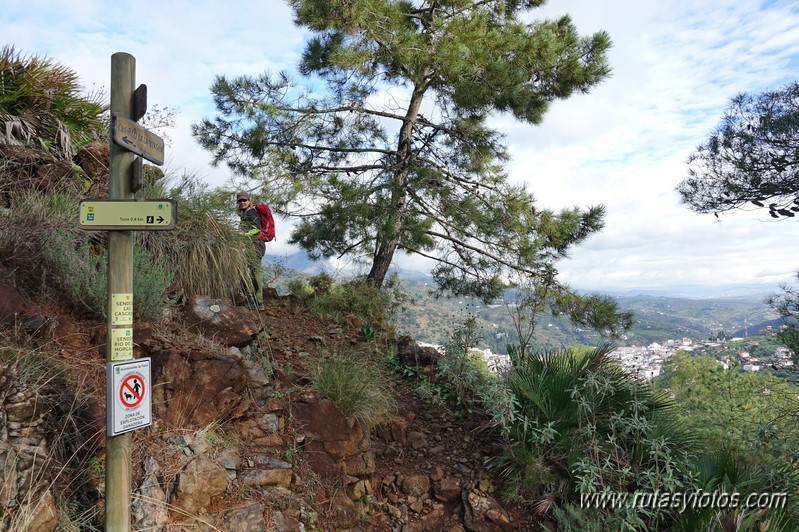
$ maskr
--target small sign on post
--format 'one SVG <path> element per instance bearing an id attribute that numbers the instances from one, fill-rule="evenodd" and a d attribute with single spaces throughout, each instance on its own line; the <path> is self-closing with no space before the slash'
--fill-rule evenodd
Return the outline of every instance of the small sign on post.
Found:
<path id="1" fill-rule="evenodd" d="M 151 407 L 153 403 L 150 391 L 151 376 L 150 365 L 151 358 L 139 358 L 128 361 L 107 363 L 107 400 L 106 404 L 107 412 L 107 435 L 111 437 L 140 428 L 152 425 Z"/>
<path id="2" fill-rule="evenodd" d="M 171 230 L 175 228 L 177 220 L 177 204 L 175 200 L 167 199 L 150 199 L 146 200 L 82 200 L 79 204 L 79 227 L 84 230 L 109 230 L 113 231 L 136 230 Z"/>

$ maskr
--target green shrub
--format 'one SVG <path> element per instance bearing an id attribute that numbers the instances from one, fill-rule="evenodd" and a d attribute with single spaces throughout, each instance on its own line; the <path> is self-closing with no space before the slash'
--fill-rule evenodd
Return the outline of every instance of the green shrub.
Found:
<path id="1" fill-rule="evenodd" d="M 314 288 L 305 280 L 297 279 L 293 279 L 288 284 L 288 289 L 290 294 L 297 298 L 301 300 L 306 300 L 314 294 Z"/>
<path id="2" fill-rule="evenodd" d="M 453 389 L 453 394 L 460 399 L 478 399 L 496 422 L 505 423 L 512 410 L 510 390 L 497 372 L 490 370 L 482 356 L 472 351 L 481 337 L 476 318 L 471 315 L 463 324 L 455 329 L 450 336 L 438 361 L 438 378 L 448 383 Z"/>
<path id="3" fill-rule="evenodd" d="M 613 516 L 606 516 L 598 512 L 592 508 L 582 508 L 576 505 L 567 503 L 560 506 L 554 506 L 552 510 L 552 517 L 558 525 L 558 532 L 605 532 L 609 530 L 622 530 L 618 521 Z"/>
<path id="4" fill-rule="evenodd" d="M 134 317 L 142 322 L 157 319 L 168 305 L 167 292 L 172 283 L 174 275 L 165 264 L 156 263 L 155 259 L 151 253 L 137 244 L 134 248 L 133 255 L 133 292 L 134 302 L 133 309 Z"/>
<path id="5" fill-rule="evenodd" d="M 295 279 L 289 283 L 289 290 L 295 296 L 305 301 L 311 311 L 321 316 L 329 317 L 335 320 L 340 320 L 346 315 L 356 315 L 367 324 L 378 329 L 386 329 L 394 323 L 397 313 L 405 299 L 399 288 L 396 278 L 392 277 L 382 288 L 377 288 L 363 280 L 354 280 L 342 282 L 333 281 L 329 275 L 321 274 L 303 281 Z"/>
<path id="6" fill-rule="evenodd" d="M 59 229 L 52 229 L 44 238 L 42 252 L 55 285 L 67 299 L 77 307 L 96 317 L 105 317 L 107 310 L 107 251 L 92 242 L 85 234 Z M 151 253 L 136 244 L 133 250 L 133 313 L 136 320 L 144 321 L 156 319 L 167 305 L 166 294 L 172 280 L 172 275 L 163 264 L 156 263 Z"/>
<path id="7" fill-rule="evenodd" d="M 683 491 L 690 485 L 695 443 L 676 421 L 673 415 L 674 403 L 666 394 L 647 383 L 634 380 L 606 357 L 613 347 L 607 345 L 588 351 L 571 349 L 523 355 L 511 348 L 512 367 L 506 378 L 513 397 L 512 414 L 503 425 L 507 449 L 491 464 L 504 483 L 505 499 L 566 507 L 576 503 L 580 494 L 605 491 L 620 492 L 639 490 L 647 492 Z M 613 511 L 602 517 L 617 520 L 627 530 L 650 530 L 673 521 L 675 512 L 669 509 L 659 512 L 637 509 L 633 511 Z"/>
<path id="8" fill-rule="evenodd" d="M 720 521 L 739 522 L 738 530 L 767 530 L 771 532 L 782 532 L 795 531 L 799 522 L 799 502 L 794 495 L 799 492 L 799 476 L 794 465 L 785 463 L 778 466 L 755 454 L 743 454 L 726 443 L 706 452 L 692 463 L 694 476 L 692 490 L 701 490 L 705 493 L 737 493 L 742 500 L 751 494 L 765 495 L 769 497 L 778 497 L 782 494 L 786 494 L 784 502 L 775 498 L 772 507 L 755 510 L 740 510 L 700 506 L 695 508 L 689 506 L 677 516 L 678 530 L 709 530 L 713 524 Z"/>
<path id="9" fill-rule="evenodd" d="M 354 314 L 371 323 L 382 323 L 384 319 L 388 301 L 385 293 L 363 281 L 351 281 L 342 283 L 336 283 L 326 286 L 324 291 L 314 287 L 314 296 L 309 303 L 311 310 L 318 314 L 339 319 L 344 315 Z"/>
<path id="10" fill-rule="evenodd" d="M 312 277 L 308 281 L 308 283 L 313 290 L 313 293 L 319 295 L 328 293 L 334 285 L 334 281 L 332 277 L 325 273 L 321 273 Z"/>
<path id="11" fill-rule="evenodd" d="M 388 417 L 395 410 L 395 400 L 387 385 L 387 379 L 375 362 L 366 356 L 353 354 L 326 356 L 312 369 L 310 377 L 314 387 L 323 395 L 349 415 L 353 416 L 368 426 L 374 426 Z"/>
<path id="12" fill-rule="evenodd" d="M 78 233 L 62 229 L 52 229 L 43 238 L 42 254 L 56 289 L 74 306 L 94 316 L 105 317 L 107 298 L 107 257 L 105 249 L 93 245 L 89 239 Z"/>

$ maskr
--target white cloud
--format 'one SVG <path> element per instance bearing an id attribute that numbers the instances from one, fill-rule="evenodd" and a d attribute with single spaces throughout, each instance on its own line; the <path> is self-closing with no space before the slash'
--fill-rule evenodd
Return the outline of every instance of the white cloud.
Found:
<path id="1" fill-rule="evenodd" d="M 685 159 L 719 121 L 730 97 L 739 92 L 757 92 L 779 86 L 795 78 L 799 61 L 799 8 L 795 1 L 711 0 L 643 2 L 638 0 L 553 0 L 533 14 L 535 19 L 569 14 L 582 34 L 606 29 L 615 44 L 609 55 L 614 76 L 589 93 L 554 103 L 541 126 L 532 127 L 499 116 L 494 123 L 505 133 L 514 157 L 508 169 L 513 180 L 529 184 L 543 206 L 555 209 L 576 205 L 604 204 L 607 209 L 606 227 L 559 265 L 564 280 L 580 288 L 664 288 L 680 285 L 706 285 L 787 281 L 799 266 L 799 255 L 791 245 L 797 228 L 794 220 L 771 223 L 768 217 L 754 211 L 721 216 L 696 215 L 680 204 L 674 188 L 686 175 Z M 65 5 L 51 0 L 31 0 L 4 6 L 0 18 L 4 39 L 19 51 L 49 56 L 78 72 L 87 87 L 109 87 L 111 54 L 122 50 L 137 57 L 137 83 L 147 83 L 150 103 L 179 109 L 178 122 L 167 151 L 167 169 L 192 171 L 217 186 L 229 178 L 227 169 L 209 167 L 210 155 L 198 147 L 188 132 L 191 124 L 214 113 L 209 88 L 216 74 L 235 76 L 294 67 L 301 52 L 303 35 L 294 25 L 286 2 L 241 1 L 229 6 L 208 0 L 163 2 L 78 0 Z"/>

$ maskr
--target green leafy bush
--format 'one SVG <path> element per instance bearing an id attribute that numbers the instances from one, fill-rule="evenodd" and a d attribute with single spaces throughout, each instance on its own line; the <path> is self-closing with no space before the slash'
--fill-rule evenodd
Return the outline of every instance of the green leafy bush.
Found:
<path id="1" fill-rule="evenodd" d="M 173 281 L 174 272 L 169 270 L 167 265 L 156 262 L 152 253 L 137 244 L 134 248 L 133 255 L 133 291 L 134 298 L 133 313 L 138 320 L 145 321 L 157 319 L 168 305 L 167 292 Z"/>
<path id="2" fill-rule="evenodd" d="M 796 468 L 785 463 L 779 468 L 760 453 L 741 455 L 727 441 L 717 449 L 707 447 L 677 414 L 677 404 L 662 388 L 631 378 L 606 356 L 613 346 L 607 345 L 595 349 L 579 348 L 526 354 L 510 348 L 512 364 L 505 381 L 511 392 L 510 415 L 496 420 L 506 440 L 506 451 L 490 463 L 503 482 L 504 498 L 530 504 L 532 512 L 550 512 L 561 530 L 728 530 L 719 524 L 737 522 L 735 530 L 795 530 L 797 519 L 796 506 L 789 498 L 786 507 L 743 511 L 720 508 L 678 509 L 670 502 L 665 505 L 642 504 L 584 508 L 582 497 L 592 494 L 649 495 L 655 494 L 734 493 L 797 493 Z"/>
<path id="3" fill-rule="evenodd" d="M 288 284 L 289 293 L 293 296 L 301 300 L 306 300 L 314 294 L 314 289 L 307 280 L 297 279 L 293 279 Z"/>
<path id="4" fill-rule="evenodd" d="M 677 516 L 677 530 L 711 530 L 710 526 L 719 522 L 738 523 L 737 528 L 730 530 L 767 530 L 771 532 L 795 532 L 799 523 L 799 503 L 794 494 L 799 493 L 799 478 L 795 466 L 786 463 L 776 466 L 756 454 L 743 454 L 725 443 L 702 453 L 693 463 L 693 490 L 701 490 L 706 494 L 719 493 L 736 494 L 741 502 L 751 495 L 757 497 L 764 496 L 771 499 L 770 507 L 741 509 L 700 506 L 689 506 Z"/>
<path id="5" fill-rule="evenodd" d="M 102 247 L 93 243 L 90 238 L 81 233 L 60 229 L 53 229 L 44 238 L 42 252 L 55 287 L 74 305 L 94 316 L 105 317 L 107 310 L 107 251 Z M 138 320 L 145 321 L 158 318 L 167 304 L 166 293 L 172 281 L 172 275 L 163 264 L 156 263 L 151 253 L 136 244 L 133 250 L 133 315 Z"/>
<path id="6" fill-rule="evenodd" d="M 334 281 L 328 274 L 320 274 L 305 280 L 294 280 L 289 283 L 289 290 L 292 295 L 306 302 L 309 309 L 318 315 L 340 320 L 349 315 L 356 315 L 372 328 L 385 330 L 396 321 L 396 315 L 405 298 L 399 288 L 396 278 L 392 278 L 381 288 L 376 288 L 366 281 L 356 280 L 341 282 Z"/>
<path id="7" fill-rule="evenodd" d="M 74 232 L 63 229 L 53 229 L 43 237 L 42 253 L 49 273 L 57 290 L 76 307 L 94 316 L 105 317 L 107 297 L 107 276 L 106 272 L 107 258 L 105 250 L 94 246 L 89 240 Z"/>
<path id="8" fill-rule="evenodd" d="M 679 489 L 685 480 L 684 464 L 687 460 L 691 441 L 668 416 L 675 406 L 667 395 L 648 384 L 633 379 L 606 357 L 613 347 L 606 345 L 583 354 L 569 349 L 513 358 L 508 380 L 514 397 L 514 421 L 507 429 L 509 450 L 499 462 L 499 472 L 508 481 L 514 496 L 536 487 L 539 481 L 525 473 L 531 468 L 546 470 L 567 481 L 571 489 L 581 493 L 606 490 L 624 490 L 633 483 L 643 489 Z M 617 464 L 612 468 L 602 467 L 608 463 Z"/>
<path id="9" fill-rule="evenodd" d="M 512 398 L 507 387 L 497 372 L 490 370 L 481 355 L 473 351 L 481 337 L 476 318 L 471 316 L 452 332 L 437 363 L 437 380 L 444 382 L 438 386 L 456 399 L 456 403 L 474 400 L 481 402 L 495 420 L 505 420 L 510 413 Z"/>

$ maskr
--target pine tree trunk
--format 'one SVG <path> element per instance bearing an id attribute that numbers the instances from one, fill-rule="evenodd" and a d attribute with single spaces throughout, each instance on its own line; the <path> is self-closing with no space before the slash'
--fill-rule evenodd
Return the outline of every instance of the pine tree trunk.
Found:
<path id="1" fill-rule="evenodd" d="M 368 281 L 377 288 L 381 288 L 392 262 L 398 243 L 398 239 L 392 239 L 392 241 L 382 243 L 379 247 L 374 257 L 372 267 L 367 277 Z"/>
<path id="2" fill-rule="evenodd" d="M 397 156 L 398 166 L 394 179 L 392 197 L 392 203 L 394 210 L 391 216 L 390 233 L 378 235 L 377 241 L 379 244 L 375 252 L 372 267 L 366 279 L 376 287 L 381 288 L 393 260 L 394 255 L 399 243 L 407 209 L 407 193 L 405 189 L 406 181 L 413 167 L 412 136 L 413 128 L 417 121 L 419 112 L 427 86 L 427 82 L 421 82 L 414 87 L 406 114 L 399 135 Z"/>

